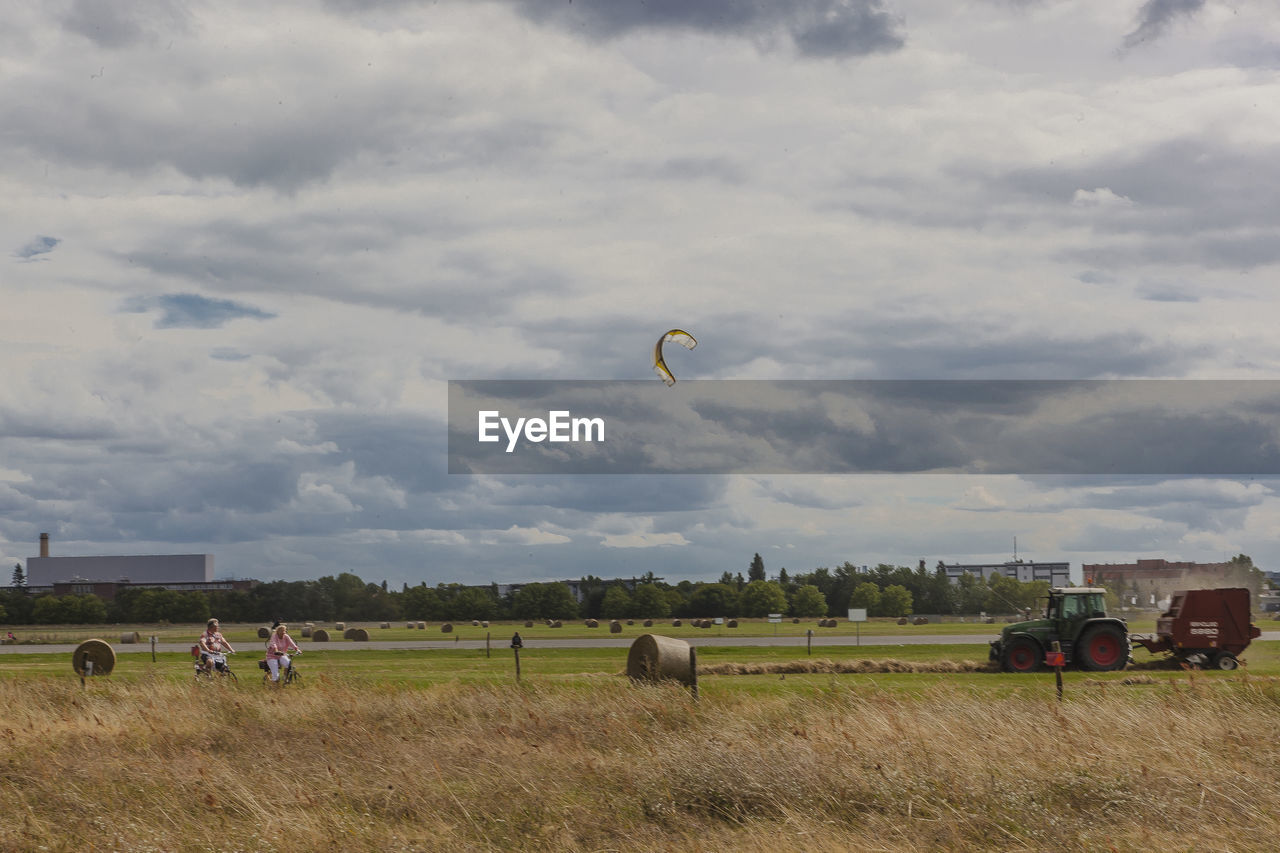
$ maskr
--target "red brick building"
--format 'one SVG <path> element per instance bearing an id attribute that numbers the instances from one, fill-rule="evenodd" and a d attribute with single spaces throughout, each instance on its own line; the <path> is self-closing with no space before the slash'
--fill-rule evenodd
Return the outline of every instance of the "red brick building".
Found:
<path id="1" fill-rule="evenodd" d="M 1181 589 L 1221 586 L 1227 577 L 1231 563 L 1198 563 L 1186 561 L 1172 562 L 1161 558 L 1153 559 L 1139 559 L 1135 563 L 1117 564 L 1082 564 L 1084 585 L 1101 584 L 1118 593 L 1124 604 L 1151 607 L 1168 598 L 1172 592 Z"/>

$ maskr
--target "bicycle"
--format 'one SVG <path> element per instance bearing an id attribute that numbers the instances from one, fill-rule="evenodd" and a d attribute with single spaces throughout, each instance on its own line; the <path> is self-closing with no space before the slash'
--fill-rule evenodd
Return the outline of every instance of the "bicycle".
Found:
<path id="1" fill-rule="evenodd" d="M 302 653 L 300 649 L 292 654 L 290 665 L 281 674 L 279 682 L 272 681 L 270 671 L 266 659 L 259 661 L 259 666 L 264 669 L 263 680 L 264 685 L 276 684 L 283 686 L 293 685 L 302 686 L 302 677 L 297 668 L 296 660 Z"/>
<path id="2" fill-rule="evenodd" d="M 227 654 L 234 654 L 233 651 L 208 655 L 209 666 L 203 665 L 201 660 L 197 659 L 194 665 L 194 679 L 197 684 L 211 684 L 216 674 L 220 680 L 233 684 L 238 684 L 238 677 L 231 669 L 226 659 Z"/>

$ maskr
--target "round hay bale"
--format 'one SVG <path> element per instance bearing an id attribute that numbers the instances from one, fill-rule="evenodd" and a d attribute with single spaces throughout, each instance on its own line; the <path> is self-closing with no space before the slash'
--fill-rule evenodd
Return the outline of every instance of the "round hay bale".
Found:
<path id="1" fill-rule="evenodd" d="M 644 634 L 637 638 L 630 647 L 627 664 L 627 675 L 635 681 L 653 681 L 672 679 L 689 686 L 694 679 L 690 664 L 689 643 L 679 639 L 650 634 Z"/>
<path id="2" fill-rule="evenodd" d="M 622 629 L 621 623 L 616 620 L 612 620 L 609 627 L 611 633 L 621 633 Z"/>
<path id="3" fill-rule="evenodd" d="M 738 621 L 735 619 L 731 619 L 725 624 L 729 628 L 738 628 Z"/>
<path id="4" fill-rule="evenodd" d="M 562 620 L 554 620 L 550 625 L 550 627 L 555 628 L 559 628 L 563 627 Z"/>
<path id="5" fill-rule="evenodd" d="M 346 627 L 345 622 L 337 622 L 335 626 L 336 630 L 341 631 L 345 631 Z"/>
<path id="6" fill-rule="evenodd" d="M 301 637 L 308 638 L 312 637 L 313 631 L 313 627 L 309 625 L 305 625 L 301 631 Z"/>
<path id="7" fill-rule="evenodd" d="M 480 624 L 479 620 L 472 620 L 471 623 L 472 627 L 478 627 L 481 625 Z"/>
<path id="8" fill-rule="evenodd" d="M 99 639 L 89 639 L 79 644 L 73 653 L 73 667 L 76 672 L 83 676 L 86 662 L 91 661 L 93 665 L 93 675 L 109 675 L 115 664 L 116 657 L 113 649 L 107 642 Z"/>
<path id="9" fill-rule="evenodd" d="M 351 629 L 352 633 L 351 640 L 361 642 L 370 640 L 370 636 L 368 630 L 363 628 Z"/>
<path id="10" fill-rule="evenodd" d="M 406 629 L 414 629 L 415 627 L 415 623 L 413 622 L 407 622 L 406 625 Z"/>
<path id="11" fill-rule="evenodd" d="M 643 623 L 642 623 L 644 627 L 653 627 L 653 619 L 645 619 Z"/>
<path id="12" fill-rule="evenodd" d="M 632 619 L 628 619 L 625 623 L 629 626 L 634 625 L 634 620 Z"/>
<path id="13" fill-rule="evenodd" d="M 524 624 L 525 628 L 532 628 L 534 624 L 532 620 L 526 620 Z"/>
<path id="14" fill-rule="evenodd" d="M 324 628 L 315 628 L 311 634 L 311 639 L 315 642 L 327 642 L 329 639 L 329 634 Z"/>
<path id="15" fill-rule="evenodd" d="M 441 625 L 441 631 L 444 633 L 449 633 L 453 631 L 453 627 L 451 623 L 445 623 Z"/>
<path id="16" fill-rule="evenodd" d="M 899 625 L 907 625 L 909 620 L 904 616 L 898 618 L 897 623 Z"/>
<path id="17" fill-rule="evenodd" d="M 417 624 L 417 629 L 423 630 L 427 627 L 425 621 L 419 621 Z"/>
<path id="18" fill-rule="evenodd" d="M 700 627 L 704 629 L 710 629 L 714 624 L 713 620 L 709 619 L 703 619 L 701 623 Z"/>
<path id="19" fill-rule="evenodd" d="M 343 639 L 348 640 L 354 639 L 355 634 L 359 629 L 353 626 L 353 627 L 345 629 L 343 632 Z"/>
<path id="20" fill-rule="evenodd" d="M 681 627 L 682 623 L 681 619 L 672 619 L 672 627 Z"/>
<path id="21" fill-rule="evenodd" d="M 586 619 L 585 622 L 585 626 L 589 628 L 595 628 L 599 627 L 599 622 L 595 619 Z"/>
<path id="22" fill-rule="evenodd" d="M 923 625 L 928 624 L 929 621 L 927 617 L 920 616 L 913 619 L 913 625 Z"/>
<path id="23" fill-rule="evenodd" d="M 269 639 L 271 635 L 271 629 L 267 627 L 260 627 L 257 631 L 258 638 L 263 639 Z"/>
<path id="24" fill-rule="evenodd" d="M 792 624 L 798 624 L 800 623 L 800 619 L 798 618 L 793 618 L 792 620 Z"/>
<path id="25" fill-rule="evenodd" d="M 388 629 L 391 627 L 389 622 L 383 622 L 379 625 L 381 629 Z"/>
<path id="26" fill-rule="evenodd" d="M 489 626 L 489 622 L 486 620 L 482 620 L 481 623 L 481 627 L 486 628 L 490 627 Z"/>
<path id="27" fill-rule="evenodd" d="M 137 632 L 123 632 L 119 641 L 123 644 L 133 644 L 141 642 L 141 635 Z"/>

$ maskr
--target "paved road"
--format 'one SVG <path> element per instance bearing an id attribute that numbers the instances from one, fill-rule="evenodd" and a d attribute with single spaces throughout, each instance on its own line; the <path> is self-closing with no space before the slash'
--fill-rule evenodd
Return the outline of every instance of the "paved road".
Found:
<path id="1" fill-rule="evenodd" d="M 868 635 L 860 637 L 814 635 L 811 640 L 814 647 L 886 646 L 957 644 L 984 646 L 999 633 L 992 634 L 883 636 Z M 484 640 L 421 640 L 312 643 L 305 640 L 299 642 L 304 651 L 328 649 L 343 650 L 374 650 L 484 649 L 486 644 Z M 690 639 L 690 644 L 696 647 L 731 646 L 743 647 L 804 646 L 806 637 L 733 637 L 699 636 Z M 550 648 L 628 648 L 635 638 L 601 638 L 525 640 L 525 649 Z M 0 645 L 0 654 L 71 654 L 78 644 L 49 644 L 45 645 Z M 111 643 L 116 653 L 151 653 L 149 641 L 137 644 Z M 192 643 L 157 643 L 156 652 L 189 652 Z M 241 644 L 241 654 L 255 657 L 261 653 L 261 646 Z M 1280 641 L 1280 631 L 1263 631 L 1260 641 Z M 506 648 L 509 639 L 494 637 L 492 644 L 493 649 Z"/>

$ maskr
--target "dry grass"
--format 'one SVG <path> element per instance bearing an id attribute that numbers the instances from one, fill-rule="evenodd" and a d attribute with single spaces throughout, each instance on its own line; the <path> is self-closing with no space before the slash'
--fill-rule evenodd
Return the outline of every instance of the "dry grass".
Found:
<path id="1" fill-rule="evenodd" d="M 94 682 L 84 691 L 73 678 L 0 682 L 0 850 L 240 851 L 377 850 L 671 850 L 710 849 L 956 851 L 1247 851 L 1272 849 L 1280 830 L 1280 688 L 1271 680 L 1198 678 L 1194 675 L 1174 685 L 1077 687 L 1064 704 L 1020 687 L 999 696 L 939 687 L 914 696 L 831 684 L 786 694 L 747 697 L 707 680 L 701 704 L 679 688 L 636 686 L 616 677 L 585 686 L 374 688 L 319 679 L 301 691 L 199 688 L 168 682 Z"/>
<path id="2" fill-rule="evenodd" d="M 917 673 L 999 672 L 999 667 L 994 664 L 971 661 L 915 661 L 858 659 L 835 661 L 824 659 L 804 659 L 782 662 L 746 663 L 729 663 L 698 665 L 699 675 L 821 674 Z"/>

